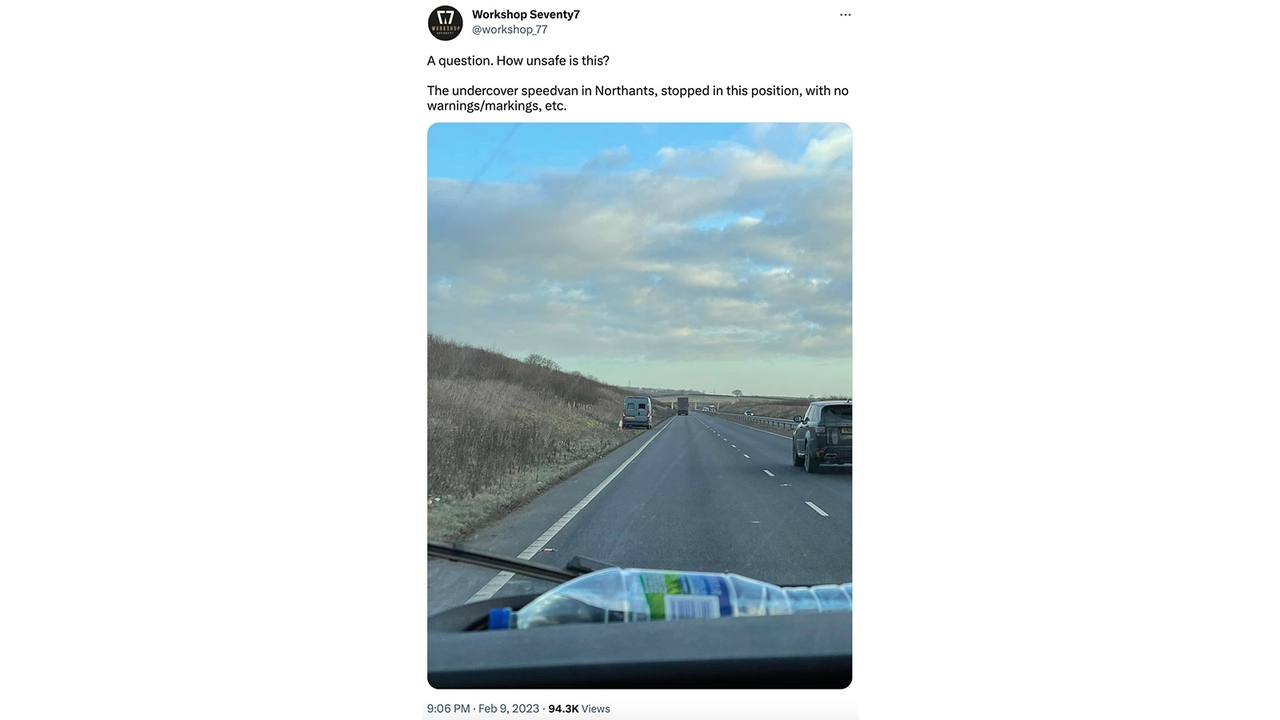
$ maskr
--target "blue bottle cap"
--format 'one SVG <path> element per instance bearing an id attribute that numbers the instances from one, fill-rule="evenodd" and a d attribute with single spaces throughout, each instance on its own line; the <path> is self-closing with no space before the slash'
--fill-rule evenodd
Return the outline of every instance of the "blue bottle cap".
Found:
<path id="1" fill-rule="evenodd" d="M 488 630 L 509 629 L 512 627 L 512 619 L 513 613 L 511 607 L 502 607 L 489 610 Z"/>

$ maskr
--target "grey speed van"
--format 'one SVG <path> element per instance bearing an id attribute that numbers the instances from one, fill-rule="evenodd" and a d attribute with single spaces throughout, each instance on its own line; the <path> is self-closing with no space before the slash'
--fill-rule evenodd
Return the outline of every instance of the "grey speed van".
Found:
<path id="1" fill-rule="evenodd" d="M 623 427 L 643 427 L 650 430 L 653 425 L 653 411 L 651 399 L 645 396 L 627 396 L 624 401 L 624 410 L 622 420 Z"/>

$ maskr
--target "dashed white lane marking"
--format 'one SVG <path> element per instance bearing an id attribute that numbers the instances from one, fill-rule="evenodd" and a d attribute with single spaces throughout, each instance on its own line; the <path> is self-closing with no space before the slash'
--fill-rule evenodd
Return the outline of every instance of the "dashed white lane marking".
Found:
<path id="1" fill-rule="evenodd" d="M 743 457 L 749 459 L 750 457 L 749 455 L 745 454 L 743 454 Z"/>
<path id="2" fill-rule="evenodd" d="M 771 472 L 767 470 L 762 471 L 766 474 L 771 477 L 774 477 L 774 474 Z"/>
<path id="3" fill-rule="evenodd" d="M 735 448 L 736 450 L 736 445 L 732 445 L 731 443 L 731 447 Z"/>
<path id="4" fill-rule="evenodd" d="M 570 521 L 583 509 L 651 443 L 670 425 L 664 424 L 660 430 L 651 437 L 634 453 L 580 501 L 568 511 L 545 532 L 516 557 L 523 560 L 529 560 L 536 554 Z M 468 603 L 489 599 L 513 577 L 513 573 L 503 570 L 472 596 Z"/>
<path id="5" fill-rule="evenodd" d="M 809 506 L 819 514 L 824 517 L 828 517 L 828 514 L 826 513 L 820 508 L 813 503 L 806 500 L 806 504 Z"/>

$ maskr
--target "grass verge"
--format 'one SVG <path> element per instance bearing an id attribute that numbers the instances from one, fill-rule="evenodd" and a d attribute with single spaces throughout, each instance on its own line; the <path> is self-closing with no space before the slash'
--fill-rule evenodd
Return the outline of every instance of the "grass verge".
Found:
<path id="1" fill-rule="evenodd" d="M 503 478 L 503 482 L 490 490 L 482 491 L 470 496 L 443 497 L 434 495 L 428 510 L 428 539 L 458 543 L 485 526 L 500 519 L 529 502 L 539 494 L 583 470 L 612 451 L 634 438 L 634 433 L 619 434 L 617 441 L 602 453 L 535 469 L 518 472 Z"/>
<path id="2" fill-rule="evenodd" d="M 526 503 L 541 492 L 592 464 L 636 435 L 616 429 L 626 392 L 578 373 L 563 371 L 549 358 L 533 355 L 524 361 L 430 335 L 428 349 L 428 537 L 433 540 L 458 541 Z M 661 405 L 653 409 L 658 423 L 675 413 Z"/>

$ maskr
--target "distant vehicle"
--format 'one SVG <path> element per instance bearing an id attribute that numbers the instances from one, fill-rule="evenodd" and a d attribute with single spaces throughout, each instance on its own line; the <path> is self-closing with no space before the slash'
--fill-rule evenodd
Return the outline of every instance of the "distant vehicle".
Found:
<path id="1" fill-rule="evenodd" d="M 745 411 L 744 414 L 746 416 L 752 416 L 754 415 L 753 411 Z"/>
<path id="2" fill-rule="evenodd" d="M 852 446 L 851 428 L 852 424 L 852 406 L 850 401 L 824 401 L 811 403 L 803 416 L 796 416 L 792 419 L 798 424 L 793 432 L 792 453 L 793 466 L 803 466 L 807 472 L 814 473 L 824 464 L 851 464 Z"/>
<path id="3" fill-rule="evenodd" d="M 689 409 L 689 397 L 678 397 L 677 400 L 678 405 L 677 412 L 678 415 L 688 415 Z"/>
<path id="4" fill-rule="evenodd" d="M 624 401 L 624 411 L 622 419 L 622 427 L 643 427 L 650 430 L 653 425 L 652 402 L 648 396 L 627 396 Z"/>

